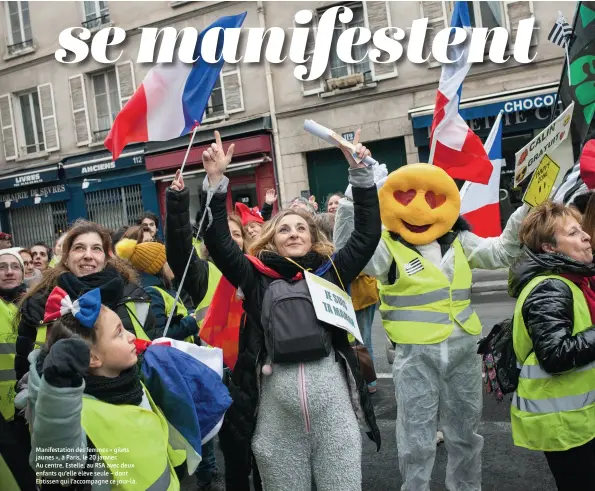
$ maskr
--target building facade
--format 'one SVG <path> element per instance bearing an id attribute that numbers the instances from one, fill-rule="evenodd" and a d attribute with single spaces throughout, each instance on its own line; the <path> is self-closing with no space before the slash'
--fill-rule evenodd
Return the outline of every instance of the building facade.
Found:
<path id="1" fill-rule="evenodd" d="M 164 192 L 183 160 L 190 137 L 129 146 L 115 163 L 102 145 L 116 115 L 143 79 L 151 66 L 136 63 L 142 27 L 194 27 L 200 31 L 219 17 L 247 11 L 244 27 L 281 27 L 285 32 L 287 53 L 296 11 L 307 9 L 313 12 L 312 29 L 328 7 L 348 5 L 354 13 L 351 23 L 336 22 L 328 69 L 319 80 L 302 83 L 293 76 L 294 63 L 240 63 L 223 67 L 187 162 L 186 181 L 192 193 L 192 214 L 197 207 L 198 187 L 204 174 L 200 155 L 217 127 L 226 143 L 236 142 L 236 153 L 230 171 L 229 209 L 235 200 L 262 206 L 267 188 L 277 187 L 282 206 L 297 196 L 315 195 L 323 208 L 328 193 L 345 190 L 348 178 L 341 152 L 303 130 L 304 119 L 311 119 L 349 138 L 361 126 L 362 140 L 391 171 L 404 164 L 427 160 L 429 126 L 441 67 L 435 63 L 412 64 L 405 55 L 395 63 L 372 63 L 366 58 L 358 63 L 346 64 L 337 57 L 335 47 L 340 34 L 352 27 L 366 26 L 373 31 L 391 25 L 407 29 L 416 18 L 428 17 L 430 29 L 426 52 L 435 32 L 447 26 L 453 5 L 451 1 L 425 2 L 174 2 L 160 1 L 140 3 L 96 0 L 80 2 L 43 2 L 7 1 L 0 3 L 0 226 L 13 232 L 24 246 L 38 240 L 52 240 L 77 217 L 89 218 L 112 228 L 131 223 L 144 208 L 164 214 Z M 470 125 L 484 138 L 499 109 L 506 110 L 505 155 L 507 162 L 502 179 L 503 217 L 519 203 L 510 181 L 514 153 L 548 123 L 562 67 L 563 51 L 546 40 L 559 8 L 571 20 L 575 3 L 517 1 L 469 2 L 472 20 L 474 27 L 505 27 L 515 35 L 518 20 L 534 15 L 536 22 L 532 51 L 537 53 L 534 63 L 522 65 L 511 59 L 504 64 L 476 63 L 465 81 L 461 108 Z M 99 64 L 90 57 L 82 63 L 58 63 L 55 58 L 60 31 L 73 26 L 87 27 L 93 34 L 103 27 L 116 26 L 126 30 L 126 42 L 108 49 L 108 56 L 124 50 L 116 64 Z M 574 158 L 571 140 L 557 151 L 557 158 Z M 363 46 L 355 46 L 352 53 L 355 59 L 361 58 Z M 308 38 L 307 53 L 312 53 L 315 37 Z"/>

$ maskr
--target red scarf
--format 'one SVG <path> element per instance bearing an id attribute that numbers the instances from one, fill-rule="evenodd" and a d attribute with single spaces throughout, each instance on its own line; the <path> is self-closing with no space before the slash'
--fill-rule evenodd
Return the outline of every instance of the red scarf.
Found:
<path id="1" fill-rule="evenodd" d="M 233 370 L 238 357 L 240 324 L 244 312 L 242 304 L 243 299 L 237 297 L 237 291 L 226 278 L 222 277 L 217 287 L 200 330 L 199 336 L 207 345 L 222 348 L 224 363 Z M 254 256 L 246 255 L 258 271 L 274 279 L 281 279 L 281 275 Z M 294 279 L 302 279 L 302 273 L 298 273 Z"/>
<path id="2" fill-rule="evenodd" d="M 580 287 L 582 292 L 584 295 L 588 305 L 591 316 L 591 322 L 595 324 L 595 292 L 592 287 L 595 283 L 595 277 L 591 277 L 583 276 L 575 274 L 565 273 L 566 274 L 561 274 L 561 276 L 571 281 L 575 284 Z"/>

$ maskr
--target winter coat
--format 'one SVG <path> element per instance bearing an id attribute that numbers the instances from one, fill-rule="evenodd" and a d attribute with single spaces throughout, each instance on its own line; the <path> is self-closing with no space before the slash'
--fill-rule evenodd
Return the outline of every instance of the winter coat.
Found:
<path id="1" fill-rule="evenodd" d="M 17 382 L 29 371 L 28 355 L 33 351 L 38 328 L 43 325 L 43 321 L 47 299 L 52 289 L 38 292 L 26 299 L 21 308 L 16 345 L 15 368 Z M 115 309 L 123 324 L 124 328 L 133 333 L 135 332 L 134 327 L 125 303 L 130 301 L 135 302 L 150 302 L 149 296 L 141 287 L 133 283 L 125 282 L 121 292 L 121 301 Z M 145 333 L 152 339 L 156 338 L 155 325 L 155 315 L 149 310 L 144 326 Z"/>
<path id="2" fill-rule="evenodd" d="M 210 203 L 212 221 L 204 233 L 204 241 L 214 262 L 233 286 L 241 289 L 245 296 L 243 304 L 247 319 L 240 331 L 238 358 L 229 382 L 229 388 L 233 403 L 227 412 L 219 438 L 225 458 L 227 488 L 240 491 L 247 488 L 247 479 L 251 465 L 251 443 L 256 423 L 256 413 L 258 408 L 261 367 L 267 361 L 264 334 L 260 320 L 264 294 L 272 279 L 258 271 L 231 239 L 227 222 L 226 195 L 227 178 L 222 179 Z M 381 226 L 377 190 L 374 184 L 371 169 L 350 169 L 350 180 L 354 180 L 355 227 L 352 235 L 345 245 L 334 257 L 334 264 L 340 276 L 341 282 L 332 267 L 323 277 L 337 285 L 347 285 L 355 279 L 374 253 L 381 236 Z M 368 435 L 380 448 L 380 436 L 367 387 L 361 375 L 357 360 L 349 344 L 347 332 L 335 328 L 331 339 L 337 358 L 344 368 L 356 414 L 362 415 L 368 429 Z M 204 188 L 201 198 L 204 204 L 207 195 Z"/>
<path id="3" fill-rule="evenodd" d="M 209 269 L 208 262 L 199 258 L 193 246 L 192 240 L 194 233 L 190 220 L 189 208 L 190 204 L 190 194 L 187 188 L 179 193 L 167 187 L 166 194 L 166 254 L 168 263 L 172 270 L 176 279 L 181 281 L 191 250 L 193 255 L 185 278 L 183 288 L 191 297 L 195 307 L 200 304 L 207 292 L 208 288 Z"/>
<path id="4" fill-rule="evenodd" d="M 524 302 L 522 310 L 523 321 L 531 338 L 536 356 L 542 368 L 547 372 L 553 374 L 584 366 L 595 361 L 595 330 L 593 326 L 589 329 L 573 336 L 573 296 L 571 290 L 562 280 L 552 278 L 543 280 L 533 289 Z M 511 268 L 509 282 L 509 294 L 517 299 L 526 284 L 537 276 L 566 273 L 583 276 L 595 276 L 595 265 L 585 265 L 563 255 L 545 253 L 535 254 L 527 250 Z"/>

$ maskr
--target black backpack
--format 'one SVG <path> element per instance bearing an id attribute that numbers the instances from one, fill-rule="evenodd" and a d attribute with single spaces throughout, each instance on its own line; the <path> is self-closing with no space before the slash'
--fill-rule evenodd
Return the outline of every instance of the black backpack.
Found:
<path id="1" fill-rule="evenodd" d="M 478 344 L 478 354 L 482 354 L 483 373 L 486 392 L 495 394 L 497 400 L 501 401 L 505 394 L 514 392 L 518 386 L 518 382 L 520 370 L 517 366 L 517 362 L 516 355 L 514 351 L 512 334 L 513 326 L 513 319 L 509 318 L 495 325 L 487 336 L 481 339 Z"/>
<path id="2" fill-rule="evenodd" d="M 265 292 L 262 305 L 261 320 L 264 331 L 266 349 L 271 362 L 276 363 L 297 363 L 313 361 L 329 356 L 332 346 L 332 340 L 331 325 L 318 321 L 307 284 L 304 279 L 296 280 L 277 279 L 271 282 Z"/>

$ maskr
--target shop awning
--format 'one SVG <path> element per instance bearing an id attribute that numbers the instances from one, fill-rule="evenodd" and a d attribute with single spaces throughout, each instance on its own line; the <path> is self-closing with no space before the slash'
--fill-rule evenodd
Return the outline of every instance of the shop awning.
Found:
<path id="1" fill-rule="evenodd" d="M 16 170 L 9 174 L 0 176 L 0 190 L 13 189 L 33 185 L 38 185 L 59 180 L 58 170 L 60 165 L 61 164 L 57 163 L 53 165 L 18 171 Z"/>
<path id="2" fill-rule="evenodd" d="M 107 151 L 97 152 L 68 158 L 64 160 L 63 167 L 67 178 L 72 178 L 100 172 L 112 171 L 118 169 L 126 168 L 138 165 L 144 165 L 144 148 L 138 149 L 139 148 L 122 153 L 116 161 L 113 161 L 111 154 Z"/>
<path id="3" fill-rule="evenodd" d="M 226 172 L 235 172 L 249 169 L 257 167 L 261 164 L 269 161 L 269 157 L 265 157 L 257 159 L 249 160 L 241 162 L 233 163 L 229 165 Z M 152 177 L 152 181 L 167 182 L 172 182 L 175 177 L 175 173 L 166 175 Z M 198 176 L 196 175 L 205 174 L 205 170 L 201 168 L 196 170 L 188 171 L 184 171 L 183 177 Z"/>
<path id="4" fill-rule="evenodd" d="M 459 112 L 465 120 L 477 119 L 496 115 L 502 110 L 506 113 L 511 113 L 545 107 L 552 106 L 555 101 L 558 83 L 551 83 L 480 96 L 461 100 Z M 413 128 L 422 128 L 431 126 L 434 112 L 434 104 L 412 109 L 407 112 L 412 121 Z"/>

